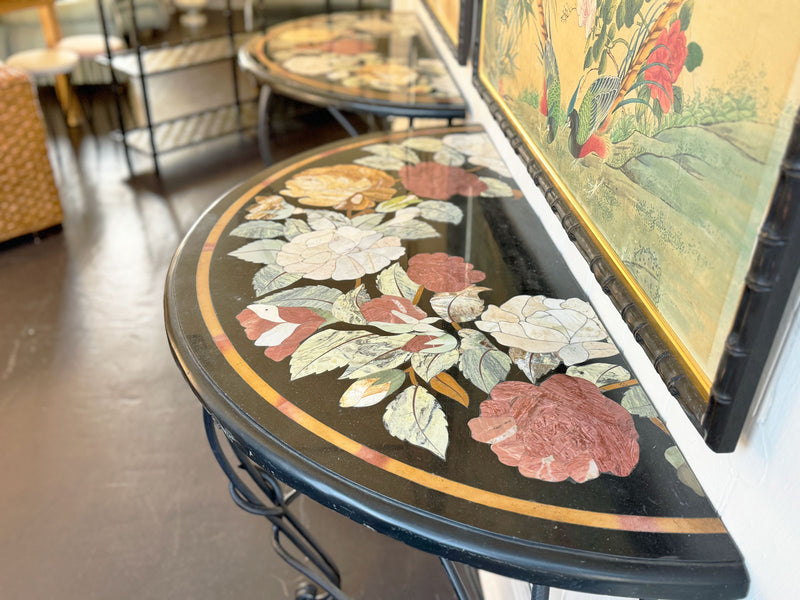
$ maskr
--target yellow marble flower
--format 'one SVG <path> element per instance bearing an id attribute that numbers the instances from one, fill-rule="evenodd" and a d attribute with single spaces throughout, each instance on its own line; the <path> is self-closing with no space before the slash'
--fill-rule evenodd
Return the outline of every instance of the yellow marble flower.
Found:
<path id="1" fill-rule="evenodd" d="M 363 209 L 392 198 L 396 193 L 394 186 L 397 179 L 380 170 L 363 166 L 349 164 L 313 168 L 303 171 L 287 181 L 281 193 L 287 196 L 298 199 L 301 204 L 318 207 L 330 207 L 341 210 Z"/>

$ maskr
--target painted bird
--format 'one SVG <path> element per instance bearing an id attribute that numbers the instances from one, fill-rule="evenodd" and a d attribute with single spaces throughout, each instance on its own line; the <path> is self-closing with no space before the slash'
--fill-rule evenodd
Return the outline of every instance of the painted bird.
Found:
<path id="1" fill-rule="evenodd" d="M 568 108 L 569 134 L 568 144 L 571 154 L 578 159 L 594 152 L 603 159 L 607 153 L 606 142 L 598 136 L 609 124 L 611 115 L 628 102 L 638 102 L 638 100 L 623 100 L 630 91 L 637 77 L 651 52 L 655 47 L 660 34 L 680 8 L 684 0 L 668 0 L 650 31 L 638 47 L 632 44 L 621 64 L 617 76 L 600 76 L 592 83 L 582 99 L 578 109 Z M 582 79 L 576 90 L 580 88 Z"/>
<path id="2" fill-rule="evenodd" d="M 550 34 L 550 24 L 545 12 L 544 0 L 537 0 L 537 9 L 540 27 L 539 53 L 544 66 L 545 76 L 543 84 L 543 89 L 540 99 L 539 110 L 546 118 L 548 133 L 548 142 L 552 142 L 555 137 L 558 127 L 564 123 L 565 118 L 561 103 L 561 87 L 557 61 Z"/>

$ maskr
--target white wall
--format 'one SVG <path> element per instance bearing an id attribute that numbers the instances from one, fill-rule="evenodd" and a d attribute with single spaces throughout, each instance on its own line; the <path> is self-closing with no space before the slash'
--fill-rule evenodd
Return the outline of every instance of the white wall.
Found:
<path id="1" fill-rule="evenodd" d="M 751 579 L 749 599 L 780 600 L 797 597 L 797 575 L 791 566 L 800 553 L 800 471 L 796 462 L 800 453 L 800 285 L 796 285 L 771 361 L 774 368 L 765 377 L 741 439 L 735 453 L 722 455 L 711 452 L 666 389 L 641 348 L 595 280 L 582 256 L 571 243 L 492 117 L 472 84 L 472 66 L 458 66 L 419 0 L 400 0 L 404 6 L 414 6 L 463 93 L 470 109 L 470 119 L 484 125 L 515 176 L 517 182 L 550 234 L 564 253 L 568 264 L 653 401 L 744 556 Z M 525 597 L 526 585 L 489 574 L 481 574 L 487 588 L 487 600 Z M 587 595 L 553 590 L 550 600 L 583 600 Z"/>

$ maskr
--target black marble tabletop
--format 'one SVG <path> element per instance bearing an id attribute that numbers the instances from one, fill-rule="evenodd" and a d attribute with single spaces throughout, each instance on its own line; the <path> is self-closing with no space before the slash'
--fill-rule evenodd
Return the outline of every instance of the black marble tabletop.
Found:
<path id="1" fill-rule="evenodd" d="M 238 59 L 242 68 L 279 93 L 314 104 L 387 115 L 447 118 L 464 116 L 465 105 L 455 84 L 414 13 L 374 11 L 324 13 L 281 23 L 243 45 L 239 50 Z"/>
<path id="2" fill-rule="evenodd" d="M 746 593 L 748 580 L 741 555 L 655 410 L 481 128 L 471 127 L 374 134 L 328 146 L 275 165 L 223 196 L 202 216 L 181 244 L 170 270 L 165 294 L 167 329 L 174 354 L 199 398 L 231 437 L 265 467 L 306 494 L 364 524 L 423 549 L 485 569 L 555 587 L 628 596 L 670 598 L 740 598 Z"/>

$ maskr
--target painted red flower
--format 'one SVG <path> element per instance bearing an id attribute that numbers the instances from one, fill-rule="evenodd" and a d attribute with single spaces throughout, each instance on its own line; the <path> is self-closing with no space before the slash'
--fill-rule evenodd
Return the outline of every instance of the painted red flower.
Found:
<path id="1" fill-rule="evenodd" d="M 460 292 L 474 283 L 481 281 L 485 278 L 485 273 L 474 269 L 473 265 L 464 261 L 462 257 L 452 256 L 442 252 L 430 254 L 417 254 L 409 259 L 407 274 L 411 280 L 436 293 L 445 292 Z"/>
<path id="2" fill-rule="evenodd" d="M 397 296 L 386 295 L 366 302 L 360 307 L 362 315 L 370 322 L 394 323 L 397 324 L 409 322 L 394 314 L 399 313 L 412 317 L 417 320 L 423 319 L 427 317 L 426 313 L 415 305 L 409 300 L 405 298 Z"/>
<path id="3" fill-rule="evenodd" d="M 247 338 L 254 341 L 256 346 L 266 346 L 265 355 L 275 361 L 280 361 L 293 353 L 301 343 L 318 329 L 326 320 L 310 309 L 293 307 L 279 307 L 261 304 L 252 304 L 238 314 L 236 318 L 245 329 Z"/>
<path id="4" fill-rule="evenodd" d="M 421 197 L 442 200 L 446 200 L 457 193 L 466 196 L 478 196 L 489 187 L 474 174 L 470 173 L 459 167 L 448 166 L 435 162 L 421 162 L 415 165 L 406 165 L 400 169 L 399 176 L 404 186 L 411 192 Z"/>
<path id="5" fill-rule="evenodd" d="M 541 386 L 515 381 L 502 382 L 493 388 L 489 399 L 481 404 L 481 416 L 468 422 L 474 440 L 490 444 L 501 463 L 517 467 L 522 475 L 550 482 L 564 481 L 568 478 L 580 483 L 596 478 L 601 473 L 628 476 L 637 463 L 639 456 L 638 436 L 631 415 L 621 406 L 603 395 L 592 382 L 558 373 L 546 380 Z"/>
<path id="6" fill-rule="evenodd" d="M 672 106 L 673 100 L 673 85 L 677 80 L 684 66 L 688 53 L 685 33 L 681 29 L 681 23 L 678 18 L 669 29 L 662 31 L 656 42 L 656 47 L 648 58 L 647 65 L 649 66 L 644 73 L 652 97 L 657 99 L 664 113 L 668 112 Z"/>

